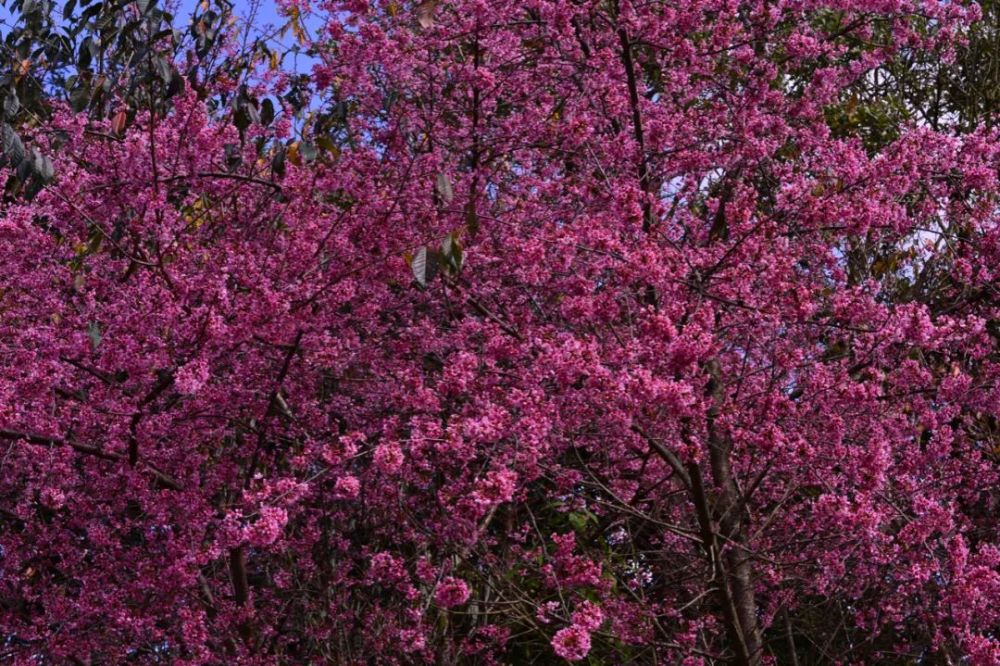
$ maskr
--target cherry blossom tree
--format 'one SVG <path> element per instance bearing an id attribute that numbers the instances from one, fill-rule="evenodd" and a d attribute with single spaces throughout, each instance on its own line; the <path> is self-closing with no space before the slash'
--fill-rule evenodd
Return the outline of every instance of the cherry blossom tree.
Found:
<path id="1" fill-rule="evenodd" d="M 83 110 L 57 95 L 11 120 L 5 176 L 13 180 L 0 210 L 0 653 L 18 663 L 675 663 L 692 664 L 1000 663 L 998 480 L 997 174 L 1000 146 L 987 103 L 959 96 L 962 67 L 984 34 L 979 6 L 942 0 L 441 1 L 282 3 L 288 32 L 315 61 L 303 77 L 221 14 L 193 21 L 191 50 L 178 35 L 146 30 L 164 64 L 134 86 L 122 75 Z M 219 29 L 218 46 L 196 43 Z"/>

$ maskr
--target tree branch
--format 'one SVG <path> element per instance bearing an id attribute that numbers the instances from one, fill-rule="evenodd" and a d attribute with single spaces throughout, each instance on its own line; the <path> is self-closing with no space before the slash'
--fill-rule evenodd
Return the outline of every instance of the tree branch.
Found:
<path id="1" fill-rule="evenodd" d="M 61 438 L 32 433 L 23 432 L 6 429 L 0 429 L 0 439 L 11 441 L 24 441 L 34 444 L 46 446 L 65 446 L 77 452 L 113 462 L 120 462 L 124 456 L 113 452 L 109 452 L 95 446 Z M 153 477 L 163 485 L 172 490 L 179 491 L 183 489 L 182 485 L 148 462 L 144 462 L 144 466 L 151 472 Z"/>
<path id="2" fill-rule="evenodd" d="M 690 489 L 692 484 L 690 476 L 684 468 L 683 464 L 677 456 L 660 442 L 649 435 L 639 425 L 634 425 L 630 428 L 638 434 L 643 437 L 656 453 L 671 467 L 674 472 L 681 480 L 686 488 Z"/>

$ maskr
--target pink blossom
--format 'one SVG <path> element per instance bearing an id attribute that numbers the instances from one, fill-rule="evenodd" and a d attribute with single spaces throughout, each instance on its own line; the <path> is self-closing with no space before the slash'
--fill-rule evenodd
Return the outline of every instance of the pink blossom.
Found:
<path id="1" fill-rule="evenodd" d="M 473 493 L 473 500 L 482 505 L 490 506 L 509 501 L 513 498 L 517 485 L 517 474 L 511 470 L 503 469 L 488 472 L 484 478 L 476 484 L 476 489 Z"/>
<path id="2" fill-rule="evenodd" d="M 435 603 L 443 608 L 449 608 L 462 605 L 469 599 L 470 593 L 470 589 L 468 585 L 464 580 L 451 577 L 447 577 L 439 584 L 434 596 Z"/>
<path id="3" fill-rule="evenodd" d="M 551 642 L 553 648 L 556 655 L 570 661 L 578 661 L 586 658 L 591 648 L 591 635 L 585 628 L 575 625 L 557 631 Z"/>
<path id="4" fill-rule="evenodd" d="M 385 474 L 390 475 L 397 473 L 403 465 L 404 459 L 404 455 L 402 450 L 398 444 L 393 442 L 379 444 L 376 448 L 373 456 L 373 460 L 376 467 Z"/>
<path id="5" fill-rule="evenodd" d="M 66 500 L 66 496 L 64 492 L 58 488 L 46 487 L 40 492 L 40 500 L 43 505 L 51 509 L 58 509 L 63 507 Z"/>
<path id="6" fill-rule="evenodd" d="M 280 507 L 267 506 L 260 508 L 258 519 L 247 529 L 247 539 L 252 545 L 260 547 L 272 544 L 279 538 L 288 520 L 288 516 L 286 510 Z"/>
<path id="7" fill-rule="evenodd" d="M 360 482 L 357 477 L 348 475 L 338 478 L 335 484 L 335 495 L 341 499 L 356 499 L 360 492 Z"/>
<path id="8" fill-rule="evenodd" d="M 558 610 L 561 604 L 557 601 L 549 601 L 538 606 L 535 615 L 536 619 L 542 624 L 548 624 L 552 621 L 552 617 Z"/>
<path id="9" fill-rule="evenodd" d="M 415 629 L 405 629 L 400 631 L 399 636 L 400 644 L 403 652 L 408 654 L 424 650 L 426 646 L 426 638 L 423 632 Z"/>
<path id="10" fill-rule="evenodd" d="M 373 555 L 370 561 L 369 575 L 372 580 L 381 583 L 392 583 L 400 581 L 406 577 L 406 572 L 400 559 L 387 552 L 381 552 Z"/>
<path id="11" fill-rule="evenodd" d="M 583 601 L 577 608 L 572 615 L 572 624 L 583 628 L 588 631 L 597 631 L 600 627 L 604 620 L 604 614 L 600 607 L 590 601 Z"/>
<path id="12" fill-rule="evenodd" d="M 207 362 L 204 358 L 198 358 L 186 364 L 177 370 L 174 382 L 179 392 L 186 394 L 192 395 L 200 391 L 209 378 L 209 370 Z"/>

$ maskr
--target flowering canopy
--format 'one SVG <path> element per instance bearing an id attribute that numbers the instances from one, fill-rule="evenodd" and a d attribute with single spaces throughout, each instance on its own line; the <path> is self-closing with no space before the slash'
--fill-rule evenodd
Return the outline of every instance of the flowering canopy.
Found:
<path id="1" fill-rule="evenodd" d="M 31 198 L 9 191 L 0 213 L 0 653 L 25 663 L 565 663 L 1000 663 L 1000 528 L 996 521 L 1000 402 L 996 277 L 1000 248 L 996 206 L 1000 137 L 989 125 L 946 114 L 925 119 L 911 97 L 897 98 L 888 125 L 870 117 L 886 109 L 868 95 L 904 62 L 952 62 L 980 9 L 945 0 L 439 1 L 332 1 L 283 5 L 293 30 L 316 58 L 308 82 L 261 57 L 239 77 L 195 76 L 165 104 L 94 115 L 54 100 L 50 115 L 18 126 L 23 142 L 51 160 L 53 175 Z M 192 51 L 167 64 L 180 72 L 208 58 Z M 310 35 L 300 21 L 311 10 L 322 28 Z"/>

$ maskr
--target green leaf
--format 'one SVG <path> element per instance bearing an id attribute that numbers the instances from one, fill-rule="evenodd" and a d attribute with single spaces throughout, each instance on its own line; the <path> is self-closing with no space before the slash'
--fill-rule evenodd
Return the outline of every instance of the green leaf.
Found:
<path id="1" fill-rule="evenodd" d="M 250 119 L 251 123 L 256 124 L 260 124 L 260 117 L 257 105 L 254 100 L 248 100 L 244 105 L 247 114 Z"/>
<path id="2" fill-rule="evenodd" d="M 437 273 L 439 268 L 439 256 L 437 252 L 433 250 L 429 250 L 426 246 L 421 246 L 413 257 L 410 265 L 413 276 L 417 283 L 422 287 L 426 287 L 429 282 L 433 280 Z"/>
<path id="3" fill-rule="evenodd" d="M 570 524 L 574 530 L 579 533 L 585 532 L 590 524 L 597 524 L 598 520 L 596 515 L 585 509 L 578 511 L 570 512 L 567 517 Z"/>
<path id="4" fill-rule="evenodd" d="M 471 235 L 475 236 L 478 232 L 479 228 L 479 220 L 474 199 L 470 199 L 465 208 L 465 221 L 466 227 Z"/>
<path id="5" fill-rule="evenodd" d="M 464 253 L 462 244 L 456 232 L 452 232 L 446 236 L 441 245 L 441 254 L 445 262 L 445 266 L 449 273 L 458 273 L 462 268 L 464 261 Z"/>
<path id="6" fill-rule="evenodd" d="M 438 193 L 445 202 L 450 202 L 454 196 L 451 180 L 447 174 L 441 173 L 437 175 L 436 184 L 436 189 Z"/>
<path id="7" fill-rule="evenodd" d="M 81 43 L 77 59 L 77 66 L 79 70 L 87 70 L 92 62 L 93 55 L 93 51 L 92 47 L 94 43 L 90 37 L 86 37 Z"/>
<path id="8" fill-rule="evenodd" d="M 172 97 L 183 91 L 185 86 L 185 80 L 180 76 L 173 76 L 170 81 L 165 92 L 166 97 Z"/>
<path id="9" fill-rule="evenodd" d="M 19 166 L 26 156 L 25 148 L 19 137 L 10 125 L 4 123 L 0 128 L 0 134 L 2 134 L 3 153 L 11 163 L 15 167 Z"/>
<path id="10" fill-rule="evenodd" d="M 242 163 L 242 158 L 238 144 L 228 143 L 224 146 L 226 170 L 230 173 L 233 173 Z"/>
<path id="11" fill-rule="evenodd" d="M 111 122 L 111 128 L 112 134 L 118 137 L 123 137 L 127 121 L 127 113 L 125 110 L 121 110 L 114 115 Z"/>
<path id="12" fill-rule="evenodd" d="M 93 321 L 88 326 L 87 334 L 94 349 L 96 351 L 102 340 L 102 334 L 99 322 Z"/>
<path id="13" fill-rule="evenodd" d="M 9 119 L 16 115 L 20 107 L 20 103 L 15 89 L 10 89 L 4 99 L 3 108 L 4 113 Z"/>
<path id="14" fill-rule="evenodd" d="M 233 122 L 236 128 L 240 131 L 241 135 L 252 123 L 250 116 L 247 112 L 247 107 L 243 106 L 235 111 L 233 118 Z"/>
<path id="15" fill-rule="evenodd" d="M 99 14 L 103 8 L 101 3 L 99 3 L 89 7 L 82 13 L 80 18 L 83 22 L 91 20 Z"/>
<path id="16" fill-rule="evenodd" d="M 317 146 L 331 155 L 336 155 L 338 149 L 333 139 L 328 134 L 324 134 L 317 137 L 316 140 Z"/>
<path id="17" fill-rule="evenodd" d="M 285 164 L 286 150 L 285 145 L 278 145 L 271 163 L 272 171 L 279 176 L 284 176 L 286 172 Z"/>
<path id="18" fill-rule="evenodd" d="M 261 104 L 260 119 L 261 125 L 266 127 L 271 124 L 275 117 L 275 109 L 273 101 L 269 98 L 265 98 Z"/>
<path id="19" fill-rule="evenodd" d="M 17 179 L 23 183 L 27 183 L 33 172 L 33 167 L 30 161 L 24 159 L 16 166 L 15 172 Z"/>
<path id="20" fill-rule="evenodd" d="M 433 27 L 435 21 L 434 14 L 439 0 L 425 0 L 416 7 L 416 14 L 417 20 L 420 26 L 425 29 Z"/>
<path id="21" fill-rule="evenodd" d="M 299 152 L 305 162 L 311 162 L 315 160 L 318 154 L 318 151 L 315 145 L 309 141 L 303 141 L 299 146 Z"/>
<path id="22" fill-rule="evenodd" d="M 32 161 L 34 170 L 41 179 L 43 183 L 48 183 L 54 176 L 54 168 L 49 158 L 36 150 L 33 150 L 33 157 Z"/>
<path id="23" fill-rule="evenodd" d="M 70 102 L 72 109 L 76 112 L 80 112 L 87 108 L 91 99 L 91 92 L 88 86 L 81 84 L 70 93 Z"/>
<path id="24" fill-rule="evenodd" d="M 586 530 L 588 521 L 585 514 L 578 512 L 572 512 L 568 514 L 568 521 L 576 533 L 583 532 Z"/>
<path id="25" fill-rule="evenodd" d="M 173 76 L 172 67 L 169 61 L 165 58 L 161 56 L 158 56 L 153 59 L 153 63 L 159 77 L 165 84 L 169 84 L 171 81 Z"/>

